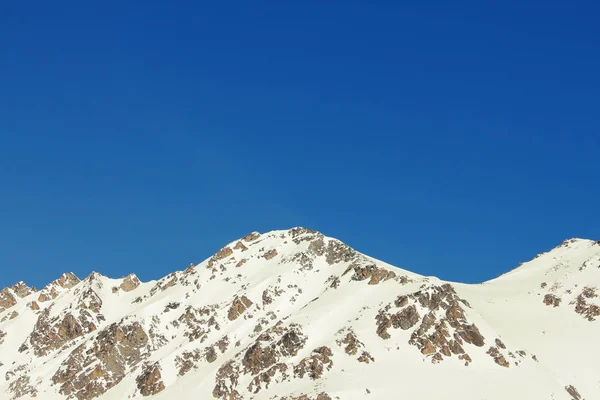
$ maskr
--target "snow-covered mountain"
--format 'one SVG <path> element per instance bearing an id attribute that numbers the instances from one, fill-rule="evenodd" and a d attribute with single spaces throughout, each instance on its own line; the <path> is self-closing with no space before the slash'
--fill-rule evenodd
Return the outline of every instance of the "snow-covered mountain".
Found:
<path id="1" fill-rule="evenodd" d="M 251 234 L 224 247 L 208 260 L 155 281 L 141 283 L 135 275 L 113 280 L 94 272 L 82 281 L 68 273 L 39 291 L 21 282 L 0 292 L 0 377 L 0 399 L 86 399 L 119 400 L 149 396 L 153 399 L 255 399 L 320 400 L 335 399 L 504 400 L 508 399 L 555 400 L 600 399 L 600 292 L 600 243 L 575 238 L 496 279 L 477 285 L 451 283 L 405 271 L 359 253 L 337 240 L 303 228 Z"/>

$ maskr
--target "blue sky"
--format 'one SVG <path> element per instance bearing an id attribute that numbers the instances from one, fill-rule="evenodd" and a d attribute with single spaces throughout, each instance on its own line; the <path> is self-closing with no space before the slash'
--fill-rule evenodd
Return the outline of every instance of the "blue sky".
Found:
<path id="1" fill-rule="evenodd" d="M 208 257 L 226 243 L 250 232 L 304 226 L 319 230 L 377 258 L 420 273 L 457 281 L 478 282 L 494 277 L 573 236 L 599 239 L 600 96 L 599 7 L 595 2 L 338 2 L 105 2 L 94 4 L 33 2 L 9 2 L 0 8 L 0 287 L 22 280 L 41 287 L 67 270 L 85 277 L 92 269 L 116 278 L 135 271 L 143 280 L 154 279 Z"/>

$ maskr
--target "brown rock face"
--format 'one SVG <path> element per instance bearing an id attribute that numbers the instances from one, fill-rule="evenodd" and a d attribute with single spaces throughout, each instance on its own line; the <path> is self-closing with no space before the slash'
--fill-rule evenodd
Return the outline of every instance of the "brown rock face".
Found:
<path id="1" fill-rule="evenodd" d="M 137 386 L 143 396 L 148 396 L 156 394 L 164 390 L 165 388 L 162 378 L 160 370 L 160 363 L 155 363 L 155 364 L 143 367 L 143 372 L 136 378 Z"/>
<path id="2" fill-rule="evenodd" d="M 8 288 L 4 288 L 0 293 L 0 312 L 1 312 L 15 305 L 17 302 L 15 298 L 12 294 Z"/>
<path id="3" fill-rule="evenodd" d="M 132 324 L 125 325 L 114 323 L 102 330 L 96 337 L 92 343 L 85 343 L 77 347 L 64 362 L 52 378 L 55 384 L 60 385 L 59 392 L 65 396 L 74 397 L 80 400 L 87 400 L 99 396 L 118 383 L 123 379 L 129 368 L 139 363 L 147 352 L 147 346 L 149 342 L 149 338 L 139 324 L 136 322 Z M 94 365 L 94 369 L 85 368 Z"/>
<path id="4" fill-rule="evenodd" d="M 235 320 L 250 307 L 253 305 L 253 302 L 244 295 L 241 297 L 236 297 L 233 302 L 229 310 L 228 315 L 228 319 L 231 321 Z"/>
<path id="5" fill-rule="evenodd" d="M 544 296 L 543 303 L 548 306 L 558 307 L 560 304 L 561 303 L 561 299 L 558 297 L 552 294 L 547 294 Z"/>
<path id="6" fill-rule="evenodd" d="M 375 361 L 374 357 L 368 352 L 364 351 L 358 359 L 358 361 L 363 363 L 367 363 L 367 364 Z"/>
<path id="7" fill-rule="evenodd" d="M 81 281 L 79 279 L 75 274 L 71 273 L 65 273 L 58 279 L 57 283 L 62 287 L 66 289 L 70 289 L 76 285 Z"/>
<path id="8" fill-rule="evenodd" d="M 236 250 L 246 251 L 248 248 L 240 241 L 238 241 L 234 247 L 233 249 Z"/>
<path id="9" fill-rule="evenodd" d="M 395 314 L 391 318 L 392 325 L 395 329 L 399 328 L 403 330 L 407 330 L 413 327 L 419 321 L 420 317 L 415 305 L 410 306 L 405 308 L 401 311 Z"/>
<path id="10" fill-rule="evenodd" d="M 575 312 L 581 315 L 589 321 L 595 321 L 596 317 L 600 316 L 600 308 L 594 304 L 590 304 L 587 300 L 597 297 L 596 290 L 595 288 L 585 287 L 582 292 L 575 301 Z"/>
<path id="11" fill-rule="evenodd" d="M 68 342 L 78 337 L 82 336 L 86 332 L 80 323 L 71 313 L 68 313 L 61 319 L 57 317 L 50 318 L 50 308 L 46 308 L 39 316 L 33 331 L 29 336 L 29 341 L 35 355 L 39 357 L 47 354 L 61 347 Z"/>
<path id="12" fill-rule="evenodd" d="M 260 234 L 257 232 L 253 232 L 247 235 L 242 238 L 242 241 L 246 242 L 250 242 L 256 240 L 260 237 Z"/>
<path id="13" fill-rule="evenodd" d="M 374 264 L 363 266 L 356 264 L 351 264 L 348 268 L 343 275 L 345 275 L 351 271 L 355 271 L 350 280 L 357 281 L 361 281 L 369 279 L 368 285 L 375 285 L 387 280 L 395 277 L 396 275 L 393 271 L 389 271 L 383 268 L 379 268 Z"/>
<path id="14" fill-rule="evenodd" d="M 571 385 L 565 387 L 565 390 L 570 394 L 573 399 L 574 400 L 582 400 L 582 398 L 575 387 Z"/>
<path id="15" fill-rule="evenodd" d="M 276 249 L 273 249 L 268 251 L 264 254 L 264 258 L 267 260 L 270 260 L 274 258 L 278 254 Z"/>
<path id="16" fill-rule="evenodd" d="M 305 358 L 299 362 L 299 364 L 294 367 L 294 376 L 297 377 L 302 378 L 306 375 L 313 380 L 321 378 L 325 371 L 330 370 L 333 366 L 333 362 L 330 358 L 333 354 L 330 348 L 325 346 L 313 350 L 311 356 Z"/>
<path id="17" fill-rule="evenodd" d="M 233 254 L 233 250 L 229 247 L 228 246 L 219 250 L 216 254 L 212 256 L 207 265 L 209 269 L 213 268 L 217 262 L 230 256 Z"/>
<path id="18" fill-rule="evenodd" d="M 510 365 L 509 363 L 501 353 L 497 347 L 491 346 L 487 352 L 494 360 L 498 365 L 508 368 Z"/>
<path id="19" fill-rule="evenodd" d="M 252 376 L 251 382 L 247 389 L 252 393 L 258 393 L 264 385 L 268 386 L 277 374 L 284 378 L 289 367 L 281 360 L 296 356 L 306 343 L 307 337 L 302 333 L 300 325 L 294 324 L 284 327 L 281 322 L 265 331 L 245 351 L 240 353 L 233 359 L 225 362 L 217 373 L 213 396 L 222 400 L 241 399 L 238 389 L 238 379 L 241 374 Z M 326 349 L 318 353 L 325 357 L 329 354 Z M 244 356 L 239 361 L 241 354 Z"/>
<path id="20" fill-rule="evenodd" d="M 28 287 L 24 282 L 19 282 L 12 286 L 11 288 L 16 295 L 20 298 L 23 298 L 33 293 L 37 292 L 37 289 Z"/>
<path id="21" fill-rule="evenodd" d="M 123 280 L 119 287 L 125 292 L 129 292 L 137 288 L 141 283 L 135 275 L 131 274 L 130 275 L 123 279 Z"/>

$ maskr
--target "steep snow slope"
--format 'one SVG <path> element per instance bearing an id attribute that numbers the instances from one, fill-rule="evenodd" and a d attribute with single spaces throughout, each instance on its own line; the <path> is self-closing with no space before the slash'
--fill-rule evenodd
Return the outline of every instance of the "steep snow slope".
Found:
<path id="1" fill-rule="evenodd" d="M 596 319 L 600 314 L 595 290 L 600 280 L 600 244 L 574 239 L 497 279 L 478 285 L 456 284 L 414 274 L 361 254 L 338 241 L 301 227 L 263 234 L 253 233 L 229 244 L 206 261 L 153 282 L 141 283 L 134 275 L 114 280 L 95 273 L 81 281 L 68 273 L 39 292 L 21 283 L 0 292 L 0 375 L 0 398 L 91 399 L 113 400 L 149 396 L 154 399 L 367 399 L 371 398 L 466 399 L 600 399 L 599 368 L 595 362 L 600 350 L 594 339 L 600 332 Z"/>

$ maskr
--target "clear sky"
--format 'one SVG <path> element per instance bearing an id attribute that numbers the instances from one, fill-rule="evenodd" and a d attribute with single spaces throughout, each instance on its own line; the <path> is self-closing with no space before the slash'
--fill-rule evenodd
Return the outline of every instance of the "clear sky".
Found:
<path id="1" fill-rule="evenodd" d="M 155 279 L 208 257 L 225 244 L 249 232 L 306 226 L 342 240 L 362 252 L 416 272 L 456 281 L 477 282 L 492 278 L 573 236 L 600 240 L 600 7 L 596 1 L 531 2 L 526 0 L 455 2 L 302 1 L 185 2 L 177 1 L 61 2 L 1 2 L 0 18 L 0 287 L 22 280 L 39 287 L 68 270 L 85 277 L 92 269 L 115 278 L 135 271 L 143 280 Z"/>

